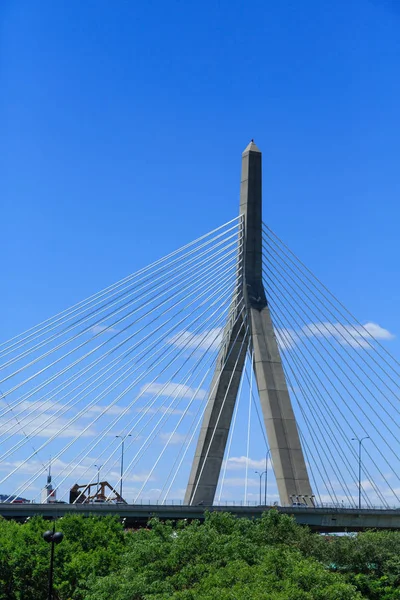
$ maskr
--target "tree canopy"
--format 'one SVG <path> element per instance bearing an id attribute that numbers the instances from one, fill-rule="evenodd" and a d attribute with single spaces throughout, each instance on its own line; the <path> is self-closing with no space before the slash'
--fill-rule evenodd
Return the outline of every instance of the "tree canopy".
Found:
<path id="1" fill-rule="evenodd" d="M 257 520 L 239 519 L 227 513 L 208 513 L 204 523 L 195 522 L 163 523 L 155 519 L 150 521 L 147 528 L 134 531 L 124 531 L 122 524 L 115 518 L 67 516 L 57 521 L 57 530 L 64 532 L 64 540 L 55 550 L 55 589 L 58 600 L 214 600 L 355 600 L 365 598 L 373 600 L 400 600 L 400 532 L 370 532 L 348 536 L 320 536 L 296 524 L 293 518 L 271 510 Z M 46 592 L 49 561 L 49 546 L 41 537 L 50 524 L 37 516 L 23 525 L 0 519 L 0 600 L 42 600 Z"/>

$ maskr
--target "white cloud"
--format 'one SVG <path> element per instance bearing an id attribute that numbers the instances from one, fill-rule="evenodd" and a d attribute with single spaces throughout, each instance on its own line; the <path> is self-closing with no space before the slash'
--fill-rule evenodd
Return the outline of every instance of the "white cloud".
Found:
<path id="1" fill-rule="evenodd" d="M 368 322 L 363 325 L 344 325 L 339 323 L 319 322 L 307 324 L 298 330 L 282 327 L 283 328 L 275 327 L 275 334 L 279 347 L 282 351 L 289 350 L 293 348 L 300 343 L 302 339 L 309 337 L 333 337 L 340 343 L 350 345 L 354 347 L 361 347 L 366 348 L 370 347 L 374 340 L 391 340 L 395 338 L 394 334 L 377 324 L 372 322 Z M 168 340 L 169 343 L 181 348 L 205 350 L 217 350 L 220 346 L 223 334 L 223 328 L 215 328 L 198 334 L 194 334 L 189 331 L 181 331 Z"/>
<path id="2" fill-rule="evenodd" d="M 87 457 L 81 464 L 77 464 L 66 462 L 60 459 L 52 459 L 51 468 L 54 484 L 54 478 L 57 478 L 57 473 L 66 470 L 71 473 L 71 477 L 78 477 L 84 474 L 90 466 L 93 475 L 96 471 L 93 465 L 96 459 Z M 38 460 L 32 459 L 27 462 L 22 460 L 8 461 L 3 461 L 0 465 L 0 470 L 9 472 L 17 467 L 19 474 L 30 475 L 42 472 L 47 474 L 48 464 L 44 464 Z M 89 483 L 90 477 L 90 470 L 86 476 Z"/>
<path id="3" fill-rule="evenodd" d="M 31 401 L 27 400 L 20 402 L 17 406 L 13 407 L 11 403 L 7 403 L 5 400 L 0 400 L 0 406 L 4 407 L 4 408 L 8 407 L 10 409 L 4 416 L 7 414 L 7 418 L 11 418 L 11 416 L 20 418 L 18 417 L 25 412 L 48 411 L 54 411 L 63 408 L 62 404 L 55 401 L 47 400 L 41 400 L 39 399 Z"/>
<path id="4" fill-rule="evenodd" d="M 165 407 L 160 407 L 158 408 L 154 407 L 148 408 L 144 407 L 136 408 L 136 412 L 150 414 L 162 413 L 167 414 L 181 415 L 185 413 L 186 416 L 189 416 L 193 414 L 191 411 L 189 411 L 182 409 L 176 409 Z"/>
<path id="5" fill-rule="evenodd" d="M 55 486 L 68 474 L 67 481 L 62 486 L 64 490 L 69 487 L 68 482 L 74 480 L 86 485 L 97 480 L 97 474 L 96 459 L 87 457 L 80 463 L 71 463 L 58 459 L 52 460 L 51 469 L 53 484 Z M 0 465 L 0 472 L 4 471 L 7 473 L 16 469 L 19 475 L 35 475 L 43 473 L 43 484 L 45 481 L 45 477 L 47 473 L 48 465 L 32 458 L 28 463 L 22 460 L 8 461 L 3 461 Z M 100 472 L 100 480 L 103 481 L 107 480 L 111 486 L 118 487 L 118 483 L 120 478 L 120 470 L 114 470 L 108 465 L 102 465 Z M 124 473 L 124 482 L 141 483 L 147 480 L 149 473 Z M 155 481 L 155 477 L 151 476 L 148 481 Z M 40 476 L 38 482 L 42 481 Z"/>
<path id="6" fill-rule="evenodd" d="M 283 351 L 292 349 L 297 345 L 305 338 L 318 337 L 333 338 L 339 343 L 343 345 L 349 345 L 356 348 L 370 348 L 373 344 L 374 340 L 392 340 L 396 336 L 386 329 L 375 323 L 369 322 L 364 325 L 344 325 L 340 323 L 319 322 L 309 323 L 297 331 L 289 328 L 275 328 L 275 333 L 279 348 Z"/>
<path id="7" fill-rule="evenodd" d="M 289 350 L 296 346 L 300 341 L 301 337 L 297 332 L 291 329 L 283 328 L 275 328 L 275 333 L 279 348 L 282 350 Z"/>
<path id="8" fill-rule="evenodd" d="M 265 469 L 266 462 L 265 457 L 257 460 L 257 459 L 248 458 L 244 456 L 239 457 L 231 457 L 226 461 L 224 463 L 224 467 L 228 470 L 237 470 L 246 469 L 246 463 L 249 469 Z M 269 468 L 271 468 L 269 460 L 268 464 Z"/>
<path id="9" fill-rule="evenodd" d="M 71 422 L 75 415 L 71 414 L 69 416 L 57 415 L 57 413 L 62 413 L 64 408 L 62 404 L 48 400 L 45 401 L 37 400 L 35 401 L 25 401 L 19 404 L 18 407 L 4 414 L 0 419 L 0 434 L 17 436 L 44 437 L 49 437 L 56 436 L 59 438 L 65 438 L 78 436 L 89 437 L 96 435 L 95 429 L 91 426 L 84 432 L 80 419 L 88 415 L 84 413 L 77 418 L 75 422 Z"/>
<path id="10" fill-rule="evenodd" d="M 127 411 L 126 407 L 120 406 L 115 406 L 117 405 L 107 407 L 103 405 L 95 405 L 97 406 L 92 406 L 88 408 L 86 412 L 83 416 L 87 417 L 94 413 L 96 414 L 105 411 L 105 414 L 110 415 L 118 415 L 126 410 L 126 415 L 130 412 L 129 408 Z"/>
<path id="11" fill-rule="evenodd" d="M 125 482 L 142 482 L 146 481 L 148 477 L 148 473 L 145 473 L 127 474 L 125 472 L 123 480 Z M 113 481 L 118 481 L 120 478 L 120 472 L 118 471 L 113 471 L 107 474 Z M 150 481 L 154 481 L 155 477 L 154 476 L 150 476 L 148 480 Z"/>
<path id="12" fill-rule="evenodd" d="M 90 330 L 94 335 L 102 333 L 105 333 L 110 334 L 118 332 L 119 330 L 111 326 L 103 325 L 94 325 Z"/>
<path id="13" fill-rule="evenodd" d="M 204 399 L 207 395 L 207 391 L 203 389 L 198 389 L 177 383 L 172 382 L 146 384 L 141 388 L 140 393 L 145 394 L 149 394 L 163 396 L 174 396 L 182 398 L 189 398 Z"/>
<path id="14" fill-rule="evenodd" d="M 53 418 L 53 414 L 43 413 L 32 418 L 32 415 L 27 416 L 19 415 L 18 420 L 13 423 L 2 423 L 0 420 L 0 433 L 5 434 L 35 437 L 49 437 L 56 436 L 59 438 L 66 438 L 78 436 L 83 437 L 91 437 L 97 434 L 96 430 L 89 426 L 85 432 L 78 420 L 74 423 L 70 423 L 68 419 L 61 417 Z"/>
<path id="15" fill-rule="evenodd" d="M 165 442 L 169 441 L 170 444 L 178 444 L 183 443 L 186 439 L 187 435 L 176 432 L 173 433 L 171 439 L 169 439 L 171 435 L 172 432 L 165 432 L 160 434 L 160 439 Z"/>
<path id="16" fill-rule="evenodd" d="M 150 488 L 150 489 L 142 491 L 137 501 L 138 503 L 147 504 L 149 501 L 154 504 L 158 502 L 160 495 L 162 491 L 161 488 Z M 133 502 L 137 495 L 141 491 L 139 487 L 124 486 L 124 497 L 129 503 Z"/>
<path id="17" fill-rule="evenodd" d="M 363 326 L 366 331 L 375 339 L 391 340 L 395 338 L 395 335 L 383 328 L 379 325 L 371 322 L 368 322 Z M 365 334 L 362 327 L 358 326 L 358 331 L 360 335 Z"/>
<path id="18" fill-rule="evenodd" d="M 322 323 L 311 323 L 302 328 L 302 334 L 307 337 L 332 337 L 342 344 L 357 347 L 369 348 L 373 343 L 374 339 L 379 340 L 392 340 L 396 336 L 376 323 L 368 322 L 364 326 L 358 325 L 345 325 L 338 323 L 320 322 Z"/>
<path id="19" fill-rule="evenodd" d="M 244 487 L 245 485 L 245 481 L 244 477 L 242 478 L 225 478 L 224 483 L 224 489 L 226 484 L 226 486 L 240 487 Z M 250 487 L 259 486 L 259 479 L 253 478 L 248 478 L 247 481 L 247 486 Z"/>
<path id="20" fill-rule="evenodd" d="M 373 490 L 375 489 L 373 483 L 369 480 L 364 480 L 360 482 L 362 483 L 361 484 L 362 488 L 364 491 Z"/>
<path id="21" fill-rule="evenodd" d="M 181 348 L 191 349 L 196 348 L 199 350 L 207 350 L 214 351 L 219 349 L 222 339 L 224 329 L 220 327 L 214 328 L 201 333 L 196 334 L 186 330 L 180 331 L 168 340 L 169 343 L 178 347 Z"/>

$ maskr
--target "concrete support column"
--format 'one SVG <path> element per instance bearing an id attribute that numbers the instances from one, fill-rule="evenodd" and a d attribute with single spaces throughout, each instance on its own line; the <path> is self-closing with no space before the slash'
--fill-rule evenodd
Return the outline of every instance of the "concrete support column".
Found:
<path id="1" fill-rule="evenodd" d="M 200 504 L 209 505 L 213 503 L 244 363 L 249 343 L 254 353 L 254 370 L 278 488 L 281 504 L 291 504 L 297 495 L 302 503 L 313 504 L 312 493 L 298 432 L 264 288 L 262 276 L 262 170 L 261 153 L 252 140 L 242 155 L 240 202 L 240 213 L 243 217 L 244 225 L 243 265 L 244 275 L 239 280 L 246 309 L 246 318 L 249 328 L 249 339 L 245 338 L 242 320 L 238 320 L 235 325 L 228 323 L 224 333 L 227 342 L 220 352 L 200 433 L 184 502 L 193 505 Z"/>
<path id="2" fill-rule="evenodd" d="M 248 346 L 248 334 L 246 334 L 246 325 L 240 316 L 234 326 L 228 323 L 224 333 L 225 342 L 219 354 L 214 374 L 210 388 L 210 392 L 200 432 L 184 501 L 187 505 L 212 505 L 215 495 L 230 428 L 235 404 Z"/>
<path id="3" fill-rule="evenodd" d="M 254 354 L 254 368 L 258 391 L 272 459 L 281 505 L 289 505 L 298 496 L 299 502 L 312 505 L 312 492 L 300 442 L 296 421 L 287 387 L 279 351 L 268 306 L 261 310 L 250 308 L 251 331 L 251 337 Z"/>

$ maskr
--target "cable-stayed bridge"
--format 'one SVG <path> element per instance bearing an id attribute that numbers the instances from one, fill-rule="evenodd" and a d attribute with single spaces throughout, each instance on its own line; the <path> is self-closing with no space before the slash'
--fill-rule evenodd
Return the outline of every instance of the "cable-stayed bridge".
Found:
<path id="1" fill-rule="evenodd" d="M 243 153 L 239 216 L 126 278 L 0 345 L 0 492 L 7 495 L 3 511 L 18 510 L 14 498 L 25 497 L 36 503 L 54 500 L 70 502 L 70 488 L 110 482 L 109 495 L 127 503 L 121 510 L 143 504 L 165 508 L 181 503 L 191 512 L 212 506 L 280 505 L 309 515 L 329 511 L 375 511 L 381 520 L 386 509 L 395 518 L 400 503 L 399 458 L 399 362 L 389 352 L 391 333 L 373 321 L 361 324 L 262 220 L 261 153 L 252 141 Z M 71 500 L 76 505 L 89 498 L 82 490 Z M 51 456 L 51 477 L 47 474 Z"/>

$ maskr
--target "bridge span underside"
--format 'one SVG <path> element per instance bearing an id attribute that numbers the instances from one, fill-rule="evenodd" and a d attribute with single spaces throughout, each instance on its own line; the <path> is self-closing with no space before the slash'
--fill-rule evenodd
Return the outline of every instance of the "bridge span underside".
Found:
<path id="1" fill-rule="evenodd" d="M 31 504 L 2 504 L 0 508 L 0 514 L 3 518 L 22 522 L 31 517 L 40 515 L 49 520 L 57 519 L 69 514 L 88 516 L 90 515 L 103 516 L 113 515 L 123 519 L 126 527 L 144 527 L 150 518 L 156 517 L 162 520 L 179 520 L 192 519 L 204 520 L 206 512 L 228 512 L 239 518 L 260 518 L 266 510 L 276 510 L 283 514 L 293 515 L 298 524 L 308 526 L 313 531 L 323 533 L 354 532 L 375 529 L 400 530 L 400 509 L 374 509 L 322 508 L 300 507 L 270 507 L 258 506 L 254 507 L 232 506 L 207 507 L 201 506 L 169 505 L 91 505 L 77 504 L 73 505 Z"/>

